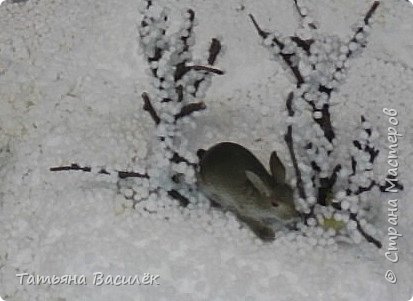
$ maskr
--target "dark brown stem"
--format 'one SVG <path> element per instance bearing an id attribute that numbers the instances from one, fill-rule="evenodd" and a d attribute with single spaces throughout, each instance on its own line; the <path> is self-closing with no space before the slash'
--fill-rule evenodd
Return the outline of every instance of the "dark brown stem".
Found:
<path id="1" fill-rule="evenodd" d="M 129 178 L 148 178 L 150 177 L 146 174 L 143 174 L 135 172 L 119 171 L 118 172 L 118 177 L 122 179 Z"/>
<path id="2" fill-rule="evenodd" d="M 144 104 L 143 109 L 149 113 L 151 117 L 154 121 L 157 126 L 160 122 L 160 119 L 154 108 L 151 103 L 149 96 L 145 91 L 142 95 L 143 101 L 144 99 Z"/>
<path id="3" fill-rule="evenodd" d="M 300 198 L 304 199 L 305 201 L 306 197 L 306 196 L 301 175 L 301 171 L 299 168 L 297 159 L 295 153 L 294 148 L 294 144 L 292 134 L 292 127 L 293 126 L 289 125 L 287 131 L 287 132 L 284 138 L 287 145 L 296 175 L 297 187 L 299 194 Z M 294 96 L 293 92 L 290 92 L 287 98 L 286 104 L 289 115 L 291 118 L 294 114 L 294 112 L 292 108 L 292 101 Z"/>
<path id="4" fill-rule="evenodd" d="M 328 104 L 324 104 L 322 109 L 321 110 L 322 115 L 320 119 L 313 118 L 313 119 L 316 123 L 320 125 L 320 126 L 323 131 L 324 135 L 329 142 L 333 142 L 332 141 L 335 137 L 335 135 L 333 127 L 331 121 L 331 115 L 329 111 L 329 106 Z M 313 102 L 309 103 L 313 106 L 313 110 L 314 112 L 317 110 Z"/>
<path id="5" fill-rule="evenodd" d="M 291 59 L 292 55 L 293 54 L 288 54 L 282 53 L 283 48 L 284 49 L 285 45 L 275 37 L 274 36 L 273 41 L 279 47 L 281 51 L 279 55 L 280 55 L 291 71 L 295 77 L 297 82 L 296 81 L 297 88 L 301 88 L 299 87 L 304 83 L 304 79 L 301 74 L 297 66 L 294 66 Z M 259 35 L 264 39 L 268 38 L 269 33 L 261 29 L 261 27 L 260 27 L 255 19 L 252 14 L 248 14 L 251 19 Z"/>
<path id="6" fill-rule="evenodd" d="M 381 242 L 365 232 L 363 228 L 361 226 L 356 214 L 352 213 L 351 215 L 350 213 L 350 219 L 356 222 L 357 224 L 357 229 L 362 236 L 369 242 L 374 244 L 378 249 L 382 248 L 382 244 Z"/>
<path id="7" fill-rule="evenodd" d="M 75 163 L 68 166 L 53 167 L 49 169 L 49 170 L 53 172 L 66 171 L 75 171 L 92 172 L 92 168 L 87 166 L 86 167 L 82 167 L 78 164 Z M 134 177 L 135 178 L 149 178 L 148 174 L 143 174 L 135 172 L 125 171 L 117 171 L 115 172 L 119 175 L 117 176 L 122 179 Z M 111 173 L 104 169 L 101 169 L 96 173 L 101 174 L 110 175 Z"/>
<path id="8" fill-rule="evenodd" d="M 380 3 L 379 1 L 375 1 L 372 6 L 369 10 L 365 16 L 364 21 L 365 24 L 368 24 L 370 20 L 370 19 L 378 7 Z"/>
<path id="9" fill-rule="evenodd" d="M 368 25 L 370 21 L 371 18 L 377 9 L 380 3 L 379 1 L 375 1 L 372 5 L 368 12 L 366 14 L 363 20 L 364 21 L 364 25 Z M 358 27 L 355 32 L 353 36 L 348 43 L 355 42 L 357 42 L 357 37 L 356 39 L 357 34 L 358 34 L 364 31 L 363 27 Z M 348 58 L 354 53 L 351 51 L 349 51 L 346 55 L 347 59 Z M 344 68 L 342 67 L 336 69 L 337 72 L 341 71 Z"/>
<path id="10" fill-rule="evenodd" d="M 173 156 L 170 160 L 175 163 L 179 163 L 183 162 L 193 167 L 197 166 L 197 164 L 196 163 L 192 163 L 185 158 L 180 155 L 176 152 L 171 150 L 173 152 Z"/>
<path id="11" fill-rule="evenodd" d="M 61 171 L 78 171 L 91 172 L 91 168 L 89 167 L 82 167 L 77 164 L 72 164 L 69 166 L 54 167 L 50 168 L 50 171 L 54 172 Z"/>
<path id="12" fill-rule="evenodd" d="M 182 207 L 186 207 L 189 203 L 189 200 L 177 191 L 178 190 L 173 189 L 169 191 L 168 190 L 168 195 L 175 199 L 179 202 Z"/>
<path id="13" fill-rule="evenodd" d="M 223 75 L 224 73 L 224 71 L 220 70 L 220 69 L 209 66 L 198 65 L 194 65 L 192 66 L 188 66 L 188 68 L 193 70 L 200 71 L 204 71 L 213 73 L 219 75 Z"/>
<path id="14" fill-rule="evenodd" d="M 350 213 L 350 219 L 356 222 L 357 226 L 357 229 L 362 236 L 369 242 L 374 244 L 378 249 L 382 248 L 382 244 L 381 242 L 365 232 L 363 228 L 361 227 L 360 222 L 357 218 L 357 214 L 355 213 Z M 342 210 L 341 205 L 338 203 L 332 203 L 332 206 L 336 209 L 340 211 Z"/>
<path id="15" fill-rule="evenodd" d="M 215 64 L 215 62 L 222 48 L 221 42 L 218 39 L 214 38 L 213 38 L 211 42 L 211 44 L 209 50 L 208 64 L 211 65 Z"/>
<path id="16" fill-rule="evenodd" d="M 306 197 L 306 196 L 301 176 L 301 172 L 298 166 L 298 164 L 297 159 L 295 155 L 293 142 L 292 135 L 292 127 L 290 124 L 288 127 L 287 133 L 284 138 L 285 141 L 287 145 L 296 175 L 297 184 L 297 188 L 299 193 L 300 198 L 304 199 L 305 201 Z"/>

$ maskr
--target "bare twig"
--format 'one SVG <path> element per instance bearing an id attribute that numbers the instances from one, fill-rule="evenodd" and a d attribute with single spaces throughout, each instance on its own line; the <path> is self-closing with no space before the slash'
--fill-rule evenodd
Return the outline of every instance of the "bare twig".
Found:
<path id="1" fill-rule="evenodd" d="M 305 40 L 304 40 L 299 37 L 295 36 L 291 36 L 290 39 L 295 42 L 297 46 L 303 49 L 307 54 L 308 55 L 310 55 L 310 48 L 314 41 L 313 39 Z"/>
<path id="2" fill-rule="evenodd" d="M 212 66 L 194 65 L 192 66 L 188 66 L 188 68 L 193 70 L 200 71 L 204 71 L 213 73 L 219 75 L 223 75 L 224 73 L 225 72 L 217 68 L 212 67 Z"/>
<path id="3" fill-rule="evenodd" d="M 203 110 L 207 109 L 206 108 L 206 106 L 204 102 L 199 102 L 197 103 L 192 103 L 184 106 L 181 110 L 176 116 L 175 114 L 175 119 L 177 120 L 190 115 L 195 112 Z"/>
<path id="4" fill-rule="evenodd" d="M 338 173 L 341 169 L 343 167 L 339 164 L 337 164 L 333 170 L 333 171 L 330 177 L 324 178 L 320 178 L 320 186 L 318 190 L 318 203 L 321 205 L 326 206 L 326 200 L 328 195 L 332 190 L 332 189 L 336 182 Z"/>
<path id="5" fill-rule="evenodd" d="M 289 125 L 285 136 L 284 139 L 288 147 L 288 148 L 295 172 L 296 175 L 297 187 L 299 194 L 300 198 L 304 199 L 305 201 L 306 197 L 306 194 L 304 188 L 301 174 L 301 170 L 299 168 L 296 156 L 294 150 L 294 144 L 292 134 L 292 127 L 293 126 Z M 294 116 L 294 112 L 292 108 L 292 101 L 294 96 L 293 92 L 290 92 L 287 98 L 286 102 L 286 106 L 290 117 Z"/>
<path id="6" fill-rule="evenodd" d="M 370 19 L 378 7 L 380 3 L 379 1 L 375 1 L 372 6 L 369 10 L 365 16 L 364 21 L 365 24 L 367 25 L 369 23 Z M 362 30 L 361 27 L 360 30 Z"/>
<path id="7" fill-rule="evenodd" d="M 377 9 L 380 4 L 380 2 L 379 1 L 375 1 L 372 5 L 369 10 L 366 14 L 363 20 L 364 21 L 364 25 L 369 25 L 370 20 L 373 15 Z M 364 32 L 364 28 L 361 26 L 357 28 L 354 34 L 348 43 L 348 44 L 352 42 L 357 42 L 357 35 L 360 33 Z M 354 53 L 350 49 L 346 55 L 347 59 L 348 58 Z M 336 71 L 340 71 L 344 68 L 342 67 L 338 68 L 337 67 Z"/>
<path id="8" fill-rule="evenodd" d="M 148 178 L 150 177 L 146 174 L 141 174 L 136 172 L 122 171 L 118 171 L 118 177 L 122 179 L 129 178 Z"/>
<path id="9" fill-rule="evenodd" d="M 216 60 L 218 56 L 221 51 L 222 47 L 221 43 L 218 39 L 214 38 L 213 38 L 210 45 L 209 51 L 209 55 L 208 60 L 207 59 L 209 65 L 214 65 Z"/>
<path id="10" fill-rule="evenodd" d="M 249 14 L 249 16 L 251 20 L 259 35 L 264 39 L 268 38 L 269 32 L 267 32 L 262 29 L 261 28 L 258 24 L 258 23 L 255 18 L 252 14 Z"/>
<path id="11" fill-rule="evenodd" d="M 357 215 L 353 213 L 351 214 L 350 215 L 350 219 L 356 222 L 357 224 L 357 229 L 362 236 L 369 242 L 374 244 L 378 249 L 382 248 L 382 244 L 381 242 L 365 232 L 363 228 L 361 227 L 360 222 L 357 218 Z"/>
<path id="12" fill-rule="evenodd" d="M 177 200 L 182 207 L 186 207 L 189 203 L 189 200 L 177 191 L 178 190 L 173 189 L 168 191 L 168 195 L 172 197 L 172 198 Z"/>
<path id="13" fill-rule="evenodd" d="M 187 30 L 188 32 L 189 33 L 185 36 L 181 36 L 181 40 L 183 43 L 183 47 L 181 51 L 177 54 L 181 54 L 186 52 L 190 49 L 190 45 L 188 44 L 188 40 L 191 36 L 193 32 L 193 22 L 195 18 L 195 13 L 192 9 L 188 9 L 187 12 L 190 16 L 189 20 L 191 25 L 190 26 Z M 182 77 L 191 69 L 186 66 L 188 61 L 188 59 L 184 59 L 183 61 L 176 65 L 176 70 L 174 75 L 175 81 L 176 82 L 182 78 Z"/>
<path id="14" fill-rule="evenodd" d="M 71 170 L 74 171 L 78 171 L 91 172 L 91 168 L 89 167 L 81 167 L 80 165 L 76 164 L 72 164 L 69 166 L 53 167 L 49 169 L 49 170 L 53 172 L 60 171 L 67 171 Z"/>
<path id="15" fill-rule="evenodd" d="M 303 13 L 299 6 L 298 5 L 297 0 L 294 0 L 295 7 L 298 12 L 300 16 L 300 17 L 304 19 L 307 15 Z M 317 28 L 314 23 L 309 23 L 308 26 L 312 29 L 317 29 Z"/>
<path id="16" fill-rule="evenodd" d="M 75 171 L 92 172 L 92 168 L 87 166 L 83 167 L 76 163 L 74 163 L 68 166 L 53 167 L 49 169 L 49 170 L 53 172 L 66 171 Z M 135 172 L 125 171 L 115 171 L 120 179 L 131 178 L 149 178 L 148 174 L 143 174 Z M 96 173 L 101 174 L 109 175 L 112 174 L 105 169 L 101 169 Z"/>
<path id="17" fill-rule="evenodd" d="M 197 166 L 197 164 L 191 162 L 179 154 L 177 152 L 173 151 L 173 155 L 170 162 L 179 163 L 183 162 L 193 167 Z"/>
<path id="18" fill-rule="evenodd" d="M 304 82 L 303 76 L 301 74 L 297 66 L 294 65 L 291 59 L 292 55 L 293 54 L 288 54 L 282 53 L 283 48 L 284 49 L 285 45 L 279 40 L 275 37 L 273 37 L 273 41 L 280 49 L 281 50 L 279 55 L 280 55 L 291 71 L 295 77 L 297 82 L 296 83 L 297 87 L 299 88 Z M 248 14 L 257 31 L 260 36 L 264 39 L 266 39 L 269 35 L 269 33 L 261 29 L 257 22 L 252 14 Z"/>
<path id="19" fill-rule="evenodd" d="M 144 105 L 143 109 L 148 112 L 154 121 L 157 126 L 160 122 L 160 119 L 153 106 L 151 103 L 149 96 L 145 91 L 142 95 L 142 97 L 144 101 Z"/>

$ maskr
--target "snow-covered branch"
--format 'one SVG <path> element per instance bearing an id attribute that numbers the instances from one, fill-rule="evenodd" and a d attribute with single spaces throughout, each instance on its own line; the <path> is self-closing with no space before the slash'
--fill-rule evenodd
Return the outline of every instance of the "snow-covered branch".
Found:
<path id="1" fill-rule="evenodd" d="M 168 15 L 166 10 L 150 1 L 144 1 L 145 5 L 142 11 L 143 17 L 139 30 L 139 40 L 153 77 L 153 96 L 146 92 L 142 96 L 144 103 L 144 110 L 148 111 L 156 126 L 156 132 L 152 156 L 148 160 L 148 172 L 150 176 L 151 188 L 153 192 L 164 190 L 183 205 L 188 204 L 195 195 L 195 168 L 197 161 L 197 157 L 187 151 L 186 147 L 189 143 L 181 133 L 181 128 L 195 112 L 206 109 L 205 102 L 196 100 L 203 98 L 210 83 L 212 74 L 223 74 L 223 72 L 213 66 L 221 50 L 221 42 L 217 39 L 212 39 L 205 63 L 194 59 L 192 55 L 192 48 L 195 43 L 195 39 L 193 30 L 195 23 L 195 12 L 189 9 L 184 12 L 180 28 L 177 33 L 171 34 L 167 33 L 168 25 Z"/>
<path id="2" fill-rule="evenodd" d="M 307 14 L 307 10 L 300 1 L 294 0 L 294 4 L 302 21 L 302 31 L 291 37 L 285 37 L 277 32 L 270 32 L 262 29 L 254 17 L 250 15 L 253 24 L 262 40 L 264 45 L 274 56 L 274 60 L 279 60 L 288 67 L 295 80 L 295 89 L 289 93 L 286 102 L 286 107 L 288 114 L 287 125 L 287 131 L 284 138 L 287 145 L 295 173 L 295 185 L 298 193 L 297 204 L 299 211 L 304 214 L 306 225 L 313 226 L 324 224 L 324 218 L 328 218 L 336 212 L 344 216 L 344 220 L 351 220 L 356 223 L 354 228 L 369 241 L 380 247 L 380 243 L 363 230 L 358 219 L 359 209 L 355 204 L 350 210 L 345 202 L 343 207 L 341 200 L 347 195 L 355 200 L 359 194 L 372 189 L 376 182 L 372 178 L 372 165 L 378 153 L 369 138 L 373 138 L 370 126 L 363 116 L 362 121 L 364 129 L 363 133 L 359 139 L 353 142 L 355 149 L 352 154 L 352 164 L 353 174 L 348 175 L 349 188 L 343 193 L 339 191 L 339 198 L 335 188 L 337 181 L 342 182 L 344 177 L 348 174 L 347 169 L 333 157 L 337 142 L 330 111 L 330 98 L 333 91 L 338 91 L 339 86 L 345 78 L 349 63 L 349 59 L 358 53 L 365 45 L 371 19 L 379 5 L 378 1 L 374 2 L 362 20 L 355 26 L 352 38 L 348 41 L 342 41 L 336 36 L 329 36 L 321 34 L 316 31 L 317 27 Z"/>
<path id="3" fill-rule="evenodd" d="M 193 30 L 195 25 L 195 12 L 190 9 L 184 11 L 178 32 L 172 34 L 168 33 L 169 25 L 168 10 L 149 0 L 143 0 L 141 12 L 143 17 L 138 27 L 140 45 L 149 67 L 152 78 L 153 92 L 142 92 L 143 108 L 148 113 L 155 125 L 152 151 L 143 172 L 109 170 L 104 168 L 84 166 L 74 163 L 70 165 L 50 168 L 52 172 L 63 171 L 74 171 L 93 172 L 106 175 L 116 175 L 118 179 L 139 178 L 148 180 L 141 183 L 149 193 L 143 193 L 143 199 L 151 194 L 156 194 L 168 195 L 178 201 L 182 206 L 186 206 L 191 200 L 196 198 L 195 190 L 195 168 L 197 164 L 197 158 L 195 154 L 191 154 L 187 149 L 189 142 L 182 134 L 182 128 L 185 124 L 190 123 L 193 113 L 207 109 L 205 103 L 199 100 L 203 98 L 214 74 L 222 75 L 223 71 L 213 66 L 222 48 L 220 41 L 214 37 L 211 41 L 207 56 L 204 63 L 200 60 L 195 60 L 192 55 L 192 49 L 195 43 L 195 39 Z M 134 201 L 140 201 L 140 197 L 133 193 Z M 119 191 L 122 185 L 118 181 Z M 130 193 L 125 197 L 130 198 Z"/>

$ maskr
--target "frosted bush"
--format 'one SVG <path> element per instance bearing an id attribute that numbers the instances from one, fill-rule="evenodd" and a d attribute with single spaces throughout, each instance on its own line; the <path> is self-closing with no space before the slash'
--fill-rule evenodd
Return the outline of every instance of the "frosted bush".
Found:
<path id="1" fill-rule="evenodd" d="M 308 231 L 308 227 L 318 229 L 322 226 L 351 238 L 356 243 L 360 242 L 362 237 L 380 248 L 382 243 L 370 235 L 375 229 L 364 218 L 362 226 L 359 216 L 366 215 L 364 207 L 359 206 L 359 196 L 378 186 L 382 191 L 386 189 L 374 180 L 372 170 L 378 151 L 373 142 L 378 135 L 364 116 L 361 116 L 361 130 L 350 148 L 351 163 L 351 171 L 342 163 L 337 163 L 343 160 L 335 155 L 335 151 L 338 146 L 330 109 L 330 97 L 333 92 L 338 92 L 340 84 L 345 80 L 350 59 L 357 55 L 366 45 L 371 18 L 379 5 L 378 1 L 374 2 L 364 17 L 353 28 L 353 36 L 347 41 L 341 41 L 338 36 L 321 34 L 312 20 L 307 17 L 307 10 L 299 1 L 295 0 L 296 9 L 301 17 L 300 29 L 296 36 L 284 37 L 277 32 L 268 32 L 261 29 L 254 17 L 249 15 L 266 48 L 293 74 L 295 81 L 295 89 L 289 93 L 286 102 L 286 108 L 288 113 L 287 130 L 284 137 L 288 148 L 295 172 L 294 185 L 297 191 L 296 208 L 302 213 L 304 224 L 298 226 L 308 236 L 313 231 Z M 320 245 L 325 245 L 324 240 Z"/>

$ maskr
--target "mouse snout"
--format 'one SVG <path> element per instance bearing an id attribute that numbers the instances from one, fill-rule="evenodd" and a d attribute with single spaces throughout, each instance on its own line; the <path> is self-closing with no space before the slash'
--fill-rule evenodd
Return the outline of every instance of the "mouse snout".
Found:
<path id="1" fill-rule="evenodd" d="M 270 201 L 270 202 L 273 208 L 274 207 L 278 207 L 279 206 L 279 202 L 276 200 L 274 199 Z"/>

